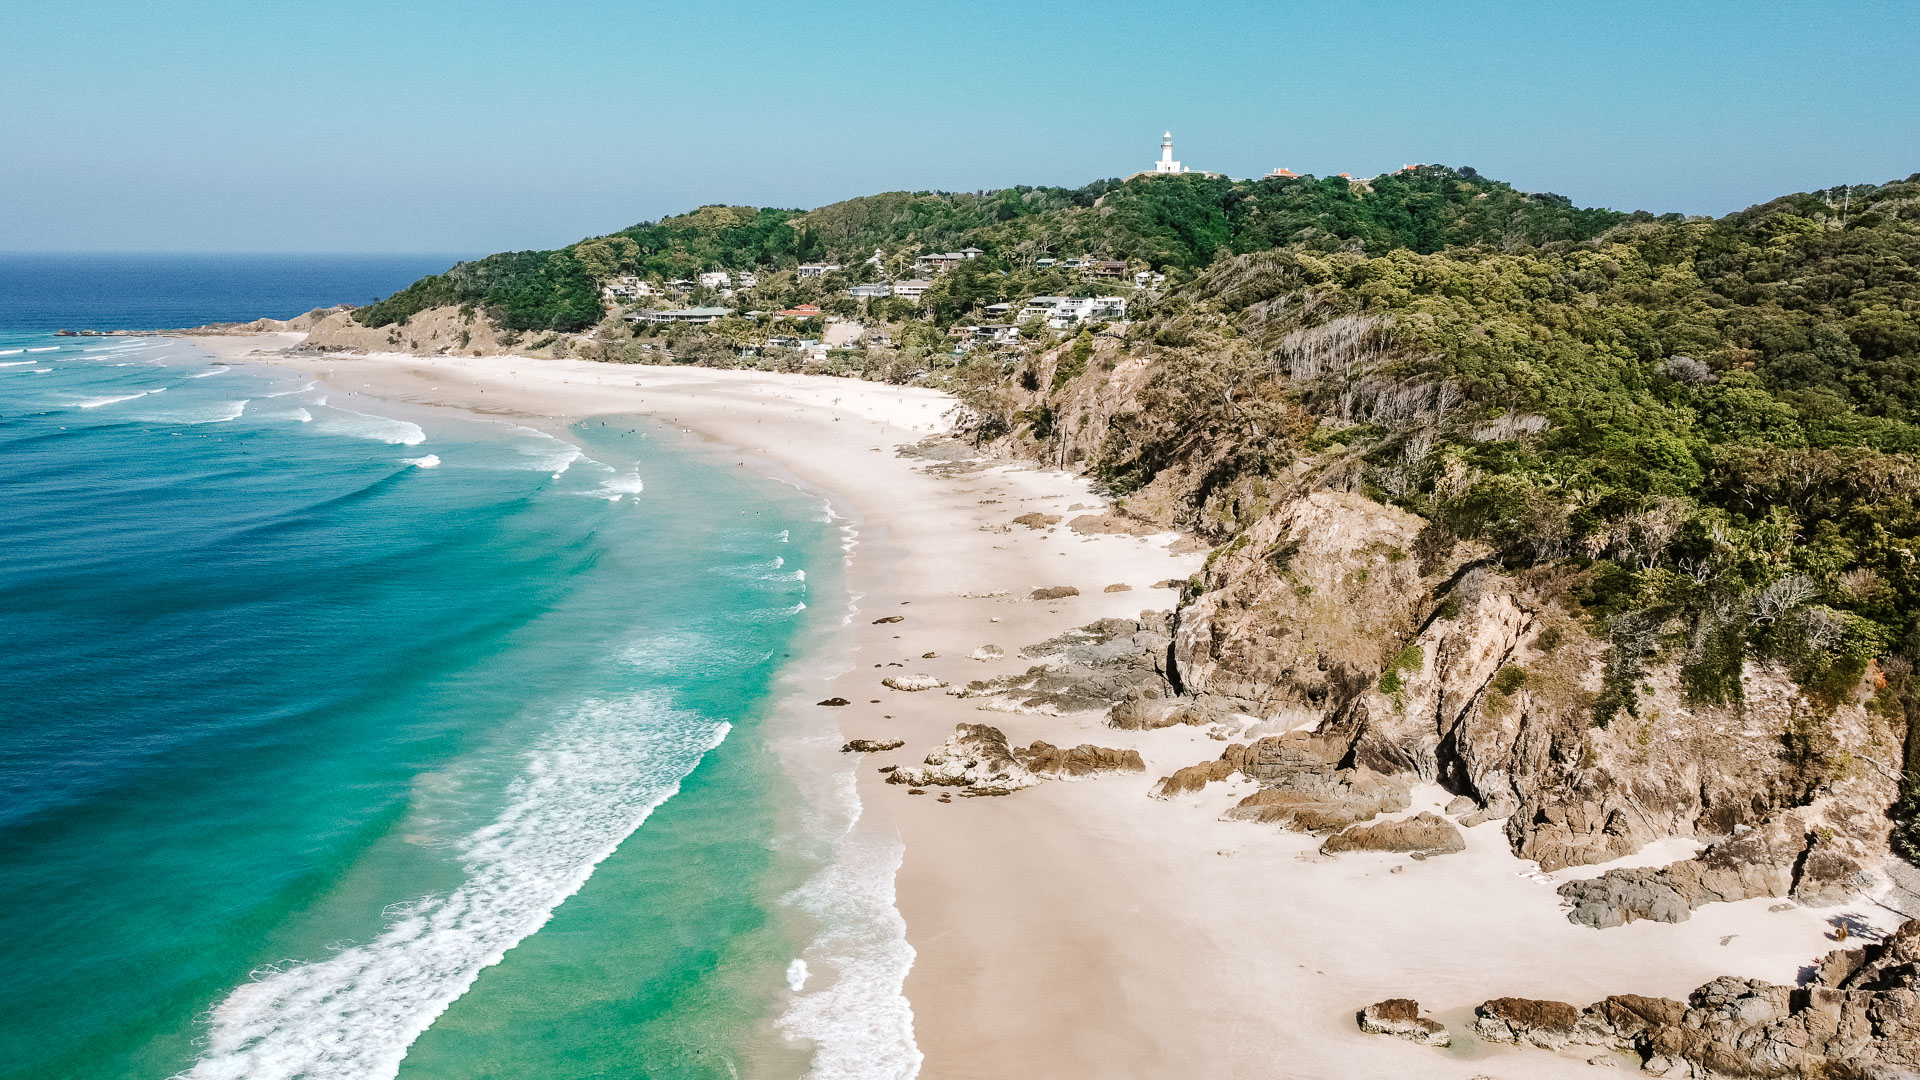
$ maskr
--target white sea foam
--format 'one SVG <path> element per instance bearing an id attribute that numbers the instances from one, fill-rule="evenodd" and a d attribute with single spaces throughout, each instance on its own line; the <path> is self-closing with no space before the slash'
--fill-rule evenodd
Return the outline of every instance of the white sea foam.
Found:
<path id="1" fill-rule="evenodd" d="M 50 347 L 42 347 L 26 348 L 24 351 L 30 354 L 35 353 L 41 353 L 58 351 L 60 346 L 52 346 Z"/>
<path id="2" fill-rule="evenodd" d="M 517 453 L 531 460 L 526 468 L 550 473 L 552 479 L 560 479 L 574 463 L 583 461 L 609 468 L 587 456 L 581 448 L 542 431 L 514 424 L 514 430 L 539 438 L 543 442 L 528 444 L 517 444 L 513 447 Z"/>
<path id="3" fill-rule="evenodd" d="M 39 362 L 28 360 L 26 361 L 20 361 L 0 362 L 0 367 L 12 367 L 32 365 Z M 12 350 L 17 353 L 20 350 Z"/>
<path id="4" fill-rule="evenodd" d="M 190 374 L 188 378 L 203 378 L 228 372 L 232 368 L 225 366 L 220 366 L 201 372 Z"/>
<path id="5" fill-rule="evenodd" d="M 436 454 L 429 454 L 419 458 L 401 459 L 402 463 L 422 469 L 437 468 L 441 464 L 441 460 Z"/>
<path id="6" fill-rule="evenodd" d="M 91 409 L 117 403 L 136 399 L 163 392 L 165 388 L 160 388 L 123 395 L 82 399 L 74 403 L 81 409 Z"/>
<path id="7" fill-rule="evenodd" d="M 426 440 L 425 432 L 417 425 L 407 421 L 330 406 L 333 411 L 342 415 L 325 417 L 319 423 L 318 430 L 331 434 L 375 440 L 394 445 L 416 445 Z M 316 404 L 325 405 L 324 399 Z"/>
<path id="8" fill-rule="evenodd" d="M 644 491 L 644 483 L 636 468 L 632 473 L 624 476 L 615 476 L 603 481 L 596 488 L 580 493 L 619 503 L 626 495 L 638 495 Z"/>
<path id="9" fill-rule="evenodd" d="M 776 1026 L 787 1038 L 814 1045 L 811 1080 L 909 1080 L 918 1074 L 923 1058 L 914 1039 L 911 1007 L 902 990 L 916 954 L 905 938 L 905 923 L 895 904 L 894 881 L 905 851 L 898 838 L 878 831 L 856 829 L 861 813 L 853 772 L 844 770 L 833 779 L 845 826 L 828 865 L 785 899 L 809 915 L 819 928 L 804 955 L 788 967 L 788 984 L 794 995 Z M 830 974 L 818 990 L 803 992 L 809 972 L 821 968 Z"/>
<path id="10" fill-rule="evenodd" d="M 8 349 L 0 350 L 0 355 L 18 355 L 26 351 L 22 348 L 15 348 L 13 349 Z"/>
<path id="11" fill-rule="evenodd" d="M 783 530 L 778 535 L 775 542 L 782 543 L 789 543 L 789 530 Z"/>
<path id="12" fill-rule="evenodd" d="M 200 1080 L 391 1080 L 411 1043 L 492 964 L 547 921 L 556 907 L 585 883 L 595 867 L 670 797 L 704 754 L 724 740 L 729 725 L 674 711 L 655 697 L 636 695 L 619 701 L 586 701 L 529 752 L 522 774 L 507 788 L 508 803 L 496 819 L 459 842 L 466 880 L 449 894 L 394 907 L 386 931 L 370 943 L 344 948 L 324 960 L 263 972 L 212 1009 L 202 1058 L 182 1076 Z"/>
<path id="13" fill-rule="evenodd" d="M 263 395 L 269 398 L 275 398 L 307 392 L 316 388 L 318 382 L 310 381 L 302 386 L 295 389 L 280 391 Z M 316 403 L 325 404 L 324 398 Z"/>
<path id="14" fill-rule="evenodd" d="M 54 370 L 50 368 L 34 368 L 28 373 L 41 373 L 39 374 L 49 373 Z"/>
<path id="15" fill-rule="evenodd" d="M 143 413 L 136 417 L 142 421 L 171 424 L 196 425 L 228 422 L 239 418 L 245 411 L 248 399 L 230 401 L 219 401 L 200 403 L 186 408 L 150 413 Z"/>

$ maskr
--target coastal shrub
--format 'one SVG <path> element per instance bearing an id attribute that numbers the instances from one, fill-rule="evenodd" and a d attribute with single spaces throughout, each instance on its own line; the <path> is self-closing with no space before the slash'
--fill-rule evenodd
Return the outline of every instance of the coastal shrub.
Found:
<path id="1" fill-rule="evenodd" d="M 1404 648 L 1388 662 L 1378 679 L 1376 685 L 1379 691 L 1395 699 L 1397 705 L 1402 698 L 1405 690 L 1405 676 L 1421 671 L 1424 664 L 1424 653 L 1419 645 L 1413 644 Z"/>

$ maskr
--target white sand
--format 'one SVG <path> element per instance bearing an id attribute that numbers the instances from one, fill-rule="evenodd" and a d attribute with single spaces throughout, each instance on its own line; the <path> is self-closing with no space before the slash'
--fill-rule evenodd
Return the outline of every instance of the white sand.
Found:
<path id="1" fill-rule="evenodd" d="M 1468 852 L 1423 861 L 1380 855 L 1317 856 L 1317 839 L 1217 817 L 1250 788 L 1225 784 L 1168 804 L 1145 796 L 1157 777 L 1219 754 L 1222 745 L 1189 728 L 1134 734 L 1101 728 L 1097 716 L 1059 718 L 976 712 L 970 700 L 882 689 L 883 675 L 925 671 L 954 683 L 1025 669 L 1017 649 L 1098 617 L 1171 607 L 1173 594 L 1149 586 L 1196 570 L 1201 557 L 1168 553 L 1169 538 L 1081 537 L 1065 529 L 997 531 L 1018 514 L 1102 503 L 1082 478 L 1013 466 L 944 478 L 894 449 L 944 429 L 953 400 L 932 391 L 819 377 L 522 359 L 388 356 L 289 360 L 341 387 L 374 396 L 541 418 L 644 412 L 708 437 L 715 454 L 775 473 L 825 495 L 860 531 L 847 581 L 859 599 L 844 674 L 797 691 L 791 709 L 836 694 L 856 703 L 835 713 L 847 737 L 906 739 L 906 749 L 862 761 L 859 789 L 868 835 L 905 840 L 896 899 L 917 957 L 905 984 L 926 1077 L 1559 1077 L 1609 1074 L 1578 1056 L 1487 1046 L 1465 1036 L 1472 1005 L 1498 995 L 1550 997 L 1583 1005 L 1615 992 L 1677 996 L 1723 973 L 1786 981 L 1830 948 L 1828 918 L 1844 913 L 1887 927 L 1898 917 L 1870 906 L 1770 912 L 1771 900 L 1707 906 L 1684 925 L 1637 924 L 1600 932 L 1568 924 L 1552 886 L 1600 867 L 1543 878 L 1511 855 L 1497 822 L 1470 830 Z M 939 801 L 882 784 L 876 766 L 914 761 L 961 721 L 996 723 L 1013 739 L 1139 747 L 1147 775 L 1042 785 L 1006 798 Z M 1357 1031 L 1354 1011 L 1386 996 L 1414 996 L 1455 1031 L 1456 1047 L 1443 1052 Z M 1052 603 L 1015 600 L 1035 587 L 1066 584 L 1083 595 Z M 261 342 L 222 337 L 199 343 L 238 359 Z M 991 642 L 1008 658 L 983 664 L 966 655 Z M 1684 843 L 1637 860 L 1643 864 L 1686 855 Z M 1415 809 L 1438 807 L 1445 794 L 1433 787 Z"/>

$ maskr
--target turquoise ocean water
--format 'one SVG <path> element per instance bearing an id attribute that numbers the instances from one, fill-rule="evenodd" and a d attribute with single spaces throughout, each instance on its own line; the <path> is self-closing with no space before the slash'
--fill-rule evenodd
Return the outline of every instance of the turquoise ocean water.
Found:
<path id="1" fill-rule="evenodd" d="M 606 417 L 550 431 L 356 398 L 285 368 L 221 365 L 183 342 L 59 337 L 0 330 L 0 1003 L 0 1077 L 671 1077 L 911 1075 L 917 1063 L 898 982 L 909 959 L 890 900 L 895 853 L 850 840 L 851 774 L 795 765 L 835 761 L 829 724 L 772 707 L 778 678 L 844 621 L 843 530 L 818 498 L 693 452 L 642 419 Z"/>

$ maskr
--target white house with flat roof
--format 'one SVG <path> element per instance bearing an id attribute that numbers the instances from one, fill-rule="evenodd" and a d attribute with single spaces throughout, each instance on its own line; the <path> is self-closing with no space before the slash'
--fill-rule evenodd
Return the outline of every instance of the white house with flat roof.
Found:
<path id="1" fill-rule="evenodd" d="M 1028 300 L 1021 313 L 1021 319 L 1043 318 L 1052 329 L 1064 329 L 1090 321 L 1111 321 L 1125 318 L 1126 299 L 1116 296 L 1085 298 L 1072 298 L 1057 296 L 1037 296 Z"/>
<path id="2" fill-rule="evenodd" d="M 891 291 L 893 296 L 910 300 L 919 300 L 932 284 L 931 280 L 925 279 L 904 279 L 891 282 Z"/>
<path id="3" fill-rule="evenodd" d="M 815 278 L 822 277 L 829 273 L 836 272 L 842 269 L 841 264 L 825 263 L 816 263 L 812 264 L 801 264 L 797 269 L 797 273 L 800 278 Z"/>
<path id="4" fill-rule="evenodd" d="M 642 321 L 664 323 L 675 323 L 701 325 L 710 324 L 718 319 L 733 314 L 732 309 L 721 307 L 696 307 L 681 309 L 632 312 L 624 317 L 629 321 L 637 322 Z"/>

